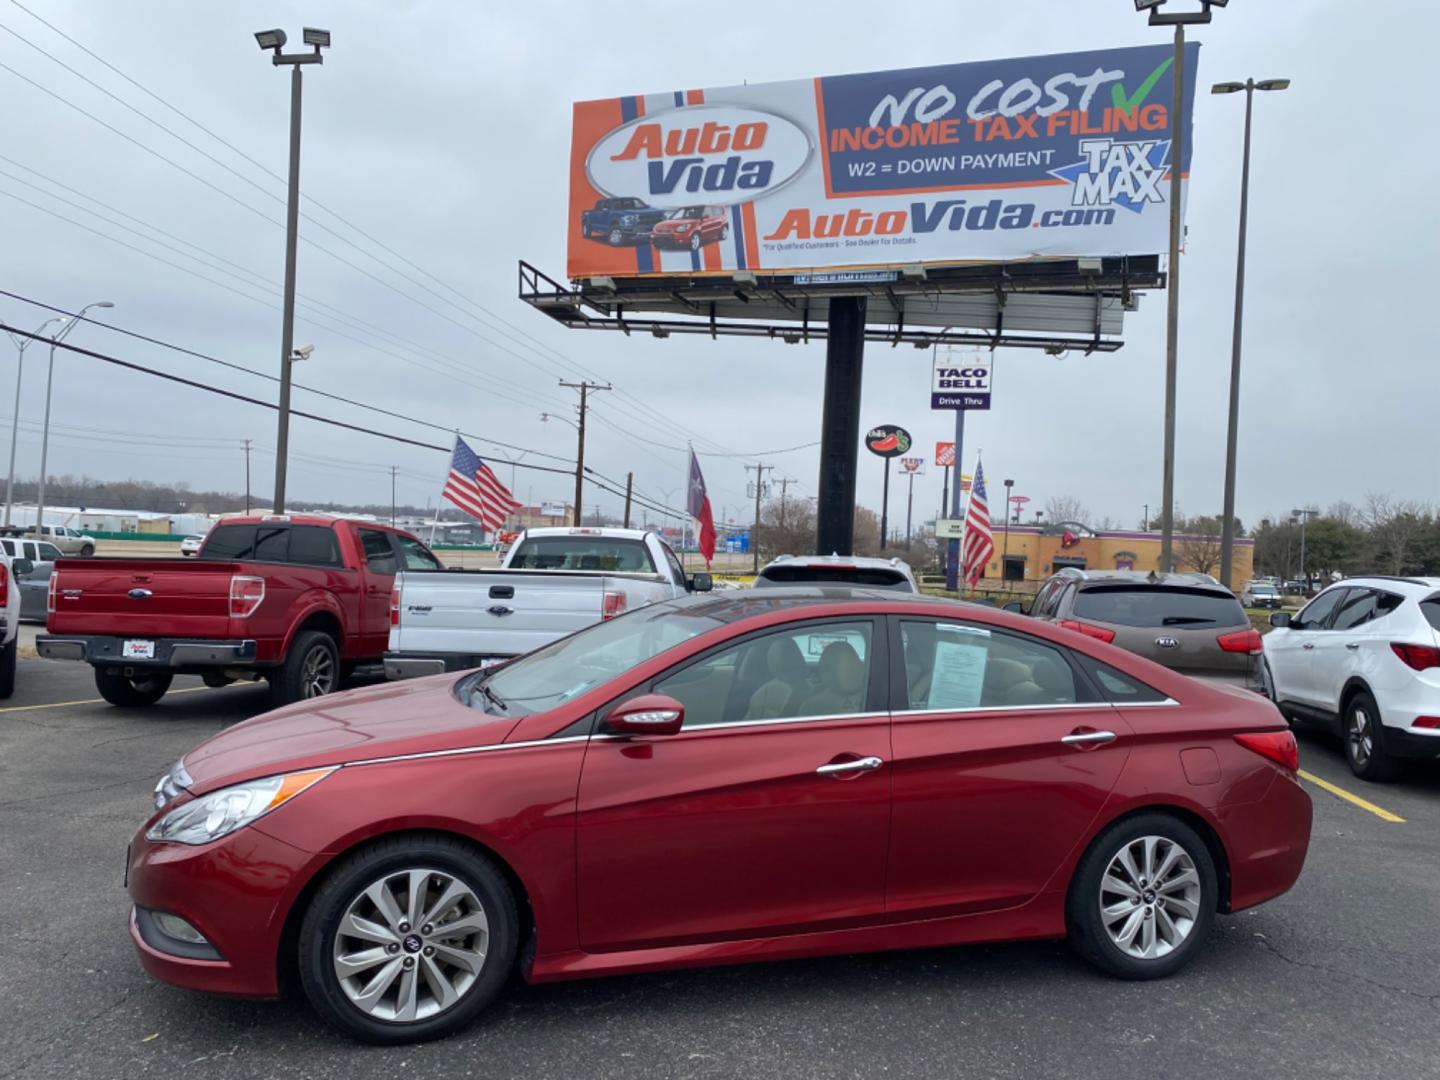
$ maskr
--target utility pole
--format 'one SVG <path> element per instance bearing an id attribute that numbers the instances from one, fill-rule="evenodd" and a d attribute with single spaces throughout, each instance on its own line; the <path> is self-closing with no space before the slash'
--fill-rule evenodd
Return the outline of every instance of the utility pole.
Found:
<path id="1" fill-rule="evenodd" d="M 912 522 L 913 510 L 913 487 L 915 475 L 913 472 L 909 474 L 909 487 L 907 497 L 907 501 L 906 532 L 905 536 L 906 544 L 906 549 L 909 550 L 911 543 Z"/>
<path id="2" fill-rule="evenodd" d="M 564 388 L 577 389 L 580 395 L 579 407 L 578 440 L 575 479 L 574 512 L 574 523 L 577 528 L 583 523 L 583 482 L 586 420 L 588 405 L 588 392 L 593 391 L 608 391 L 612 389 L 610 384 L 601 384 L 584 381 L 574 383 L 560 380 L 559 385 Z"/>
<path id="3" fill-rule="evenodd" d="M 252 445 L 252 439 L 246 438 L 243 442 L 245 457 L 245 511 L 248 516 L 251 510 L 251 480 L 250 457 Z"/>
<path id="4" fill-rule="evenodd" d="M 276 66 L 290 66 L 292 70 L 289 145 L 289 159 L 281 355 L 281 379 L 278 411 L 274 513 L 282 514 L 285 508 L 292 365 L 294 357 L 294 313 L 298 230 L 302 95 L 302 65 L 323 63 L 321 49 L 330 47 L 330 32 L 307 27 L 303 33 L 304 44 L 313 47 L 313 52 L 287 54 L 282 51 L 287 39 L 285 33 L 279 29 L 259 32 L 255 36 L 262 50 L 273 50 L 272 63 Z"/>
<path id="5" fill-rule="evenodd" d="M 390 467 L 391 477 L 391 512 L 390 523 L 393 528 L 396 524 L 396 475 L 399 468 L 393 465 Z"/>
<path id="6" fill-rule="evenodd" d="M 629 529 L 631 524 L 632 497 L 633 489 L 633 471 L 627 473 L 623 519 L 623 527 Z"/>
<path id="7" fill-rule="evenodd" d="M 747 471 L 754 469 L 756 474 L 755 487 L 755 504 L 754 525 L 750 541 L 752 556 L 752 572 L 759 574 L 759 532 L 761 521 L 761 502 L 764 486 L 763 478 L 766 471 L 772 470 L 773 466 L 757 463 L 745 466 Z"/>

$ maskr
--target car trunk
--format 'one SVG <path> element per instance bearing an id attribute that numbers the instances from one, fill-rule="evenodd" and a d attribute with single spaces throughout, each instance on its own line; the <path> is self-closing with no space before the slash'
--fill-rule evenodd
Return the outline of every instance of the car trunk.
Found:
<path id="1" fill-rule="evenodd" d="M 232 575 L 244 571 L 239 563 L 173 559 L 88 558 L 59 560 L 55 567 L 55 610 L 49 614 L 48 627 L 50 634 L 223 638 L 230 636 L 229 598 Z"/>
<path id="2" fill-rule="evenodd" d="M 1189 588 L 1182 586 L 1104 586 L 1082 589 L 1075 598 L 1072 614 L 1080 621 L 1114 632 L 1114 645 L 1185 674 L 1246 683 L 1256 678 L 1258 657 L 1247 652 L 1226 650 L 1219 640 L 1229 634 L 1241 634 L 1253 629 L 1238 600 L 1211 589 Z"/>

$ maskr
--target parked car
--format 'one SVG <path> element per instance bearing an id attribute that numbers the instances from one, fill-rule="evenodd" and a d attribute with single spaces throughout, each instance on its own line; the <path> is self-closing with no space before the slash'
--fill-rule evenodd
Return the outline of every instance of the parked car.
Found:
<path id="1" fill-rule="evenodd" d="M 728 236 L 728 213 L 724 206 L 693 206 L 667 211 L 664 219 L 654 226 L 651 239 L 656 247 L 699 251 L 703 245 L 725 240 Z"/>
<path id="2" fill-rule="evenodd" d="M 390 634 L 384 663 L 387 677 L 394 679 L 472 668 L 528 652 L 590 625 L 649 604 L 693 592 L 708 592 L 714 585 L 708 572 L 688 574 L 670 546 L 654 532 L 633 529 L 556 527 L 524 530 L 509 548 L 499 570 L 406 569 L 395 581 Z"/>
<path id="3" fill-rule="evenodd" d="M 95 554 L 97 540 L 94 537 L 66 526 L 45 525 L 40 528 L 38 536 L 51 543 L 63 554 L 88 557 Z M 37 527 L 32 525 L 16 532 L 24 537 L 37 538 Z"/>
<path id="4" fill-rule="evenodd" d="M 48 541 L 7 537 L 0 540 L 0 548 L 8 557 L 25 559 L 31 562 L 51 562 L 62 557 L 62 552 L 53 544 Z"/>
<path id="5" fill-rule="evenodd" d="M 1256 690 L 1260 689 L 1258 662 L 1262 641 L 1235 595 L 1222 585 L 1188 574 L 1163 574 L 1132 571 L 1099 571 L 1065 568 L 1050 578 L 1037 594 L 1029 612 L 1033 616 L 1134 652 L 1185 674 L 1223 680 Z"/>
<path id="6" fill-rule="evenodd" d="M 21 622 L 45 624 L 48 614 L 48 602 L 49 582 L 55 563 L 47 561 L 34 563 L 24 559 L 15 559 L 13 563 L 14 578 L 20 594 L 19 618 Z"/>
<path id="7" fill-rule="evenodd" d="M 184 537 L 180 545 L 180 552 L 183 557 L 193 557 L 198 556 L 205 538 L 205 534 L 191 534 Z"/>
<path id="8" fill-rule="evenodd" d="M 841 556 L 800 556 L 782 555 L 762 567 L 753 584 L 754 588 L 766 588 L 775 586 L 830 583 L 888 589 L 919 594 L 919 587 L 909 565 L 897 558 Z"/>
<path id="9" fill-rule="evenodd" d="M 1323 724 L 1343 738 L 1350 769 L 1363 780 L 1384 781 L 1396 776 L 1401 759 L 1440 757 L 1440 578 L 1355 577 L 1328 587 L 1294 616 L 1280 612 L 1269 617 L 1274 629 L 1264 637 L 1263 677 L 1266 690 L 1287 717 Z"/>
<path id="10" fill-rule="evenodd" d="M 678 598 L 601 623 L 496 669 L 362 690 L 234 724 L 184 756 L 156 785 L 155 810 L 129 844 L 132 940 L 148 973 L 173 984 L 234 995 L 275 997 L 283 970 L 294 970 L 310 1003 L 329 1023 L 365 1041 L 395 1043 L 441 1036 L 475 1019 L 518 973 L 534 982 L 718 964 L 1067 935 L 1083 957 L 1116 977 L 1146 979 L 1177 972 L 1206 945 L 1216 911 L 1240 912 L 1288 890 L 1300 873 L 1310 838 L 1312 803 L 1298 782 L 1296 740 L 1272 705 L 1256 695 L 1188 679 L 1102 642 L 995 609 L 874 590 L 798 588 Z"/>
<path id="11" fill-rule="evenodd" d="M 13 694 L 16 680 L 21 597 L 15 576 L 29 568 L 28 560 L 21 557 L 13 557 L 7 553 L 0 560 L 0 699 L 9 699 Z"/>
<path id="12" fill-rule="evenodd" d="M 1273 608 L 1278 609 L 1283 606 L 1283 597 L 1280 591 L 1273 583 L 1266 581 L 1249 581 L 1244 587 L 1240 595 L 1241 604 L 1247 608 Z"/>
<path id="13" fill-rule="evenodd" d="M 593 209 L 583 211 L 581 216 L 582 236 L 587 239 L 602 238 L 612 246 L 649 240 L 653 229 L 665 216 L 664 210 L 648 206 L 643 200 L 635 197 L 599 198 Z"/>
<path id="14" fill-rule="evenodd" d="M 63 559 L 51 574 L 48 634 L 36 639 L 41 657 L 91 663 L 100 695 L 114 705 L 143 706 L 160 701 L 176 674 L 200 674 L 211 687 L 242 679 L 266 678 L 276 706 L 333 692 L 347 675 L 379 673 L 389 631 L 392 584 L 399 568 L 439 568 L 437 558 L 413 535 L 386 526 L 319 515 L 268 515 L 226 518 L 209 532 L 197 559 L 104 558 L 82 561 Z"/>

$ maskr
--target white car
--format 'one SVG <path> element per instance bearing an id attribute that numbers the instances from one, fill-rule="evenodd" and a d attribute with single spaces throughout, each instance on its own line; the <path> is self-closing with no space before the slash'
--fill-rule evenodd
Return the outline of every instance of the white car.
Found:
<path id="1" fill-rule="evenodd" d="M 833 584 L 860 586 L 916 593 L 920 590 L 909 565 L 899 559 L 857 556 L 801 556 L 781 555 L 760 569 L 754 584 L 755 588 L 786 585 Z"/>
<path id="2" fill-rule="evenodd" d="M 180 548 L 181 555 L 185 557 L 191 557 L 198 556 L 205 538 L 205 534 L 189 534 L 181 541 Z"/>
<path id="3" fill-rule="evenodd" d="M 1270 582 L 1264 581 L 1249 581 L 1244 587 L 1240 595 L 1241 604 L 1248 608 L 1256 608 L 1267 607 L 1278 609 L 1283 606 L 1283 598 L 1277 586 Z"/>
<path id="4" fill-rule="evenodd" d="M 15 686 L 21 601 L 21 593 L 17 579 L 17 571 L 26 571 L 33 565 L 29 560 L 0 553 L 0 699 L 11 698 Z"/>
<path id="5" fill-rule="evenodd" d="M 1324 590 L 1294 617 L 1280 611 L 1269 618 L 1274 629 L 1263 638 L 1262 678 L 1266 692 L 1288 718 L 1324 722 L 1343 738 L 1349 766 L 1359 778 L 1376 781 L 1394 778 L 1400 759 L 1440 757 L 1440 578 L 1351 577 Z"/>

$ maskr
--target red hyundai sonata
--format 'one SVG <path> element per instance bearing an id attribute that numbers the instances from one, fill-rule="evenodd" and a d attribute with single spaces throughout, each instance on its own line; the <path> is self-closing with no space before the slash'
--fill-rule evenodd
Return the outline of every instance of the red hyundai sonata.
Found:
<path id="1" fill-rule="evenodd" d="M 514 968 L 532 982 L 704 965 L 989 941 L 1066 937 L 1099 968 L 1127 979 L 1167 976 L 1202 948 L 1215 914 L 1248 908 L 1286 891 L 1299 876 L 1308 846 L 1312 805 L 1296 780 L 1297 745 L 1275 708 L 1259 696 L 1191 680 L 1093 639 L 989 608 L 884 592 L 807 588 L 696 596 L 653 606 L 595 626 L 494 670 L 394 684 L 299 704 L 235 725 L 191 751 L 156 785 L 156 811 L 132 841 L 128 862 L 132 938 L 149 973 L 180 986 L 238 995 L 273 996 L 292 973 L 323 1018 L 361 1039 L 391 1043 L 438 1036 L 470 1021 L 497 996 Z"/>

